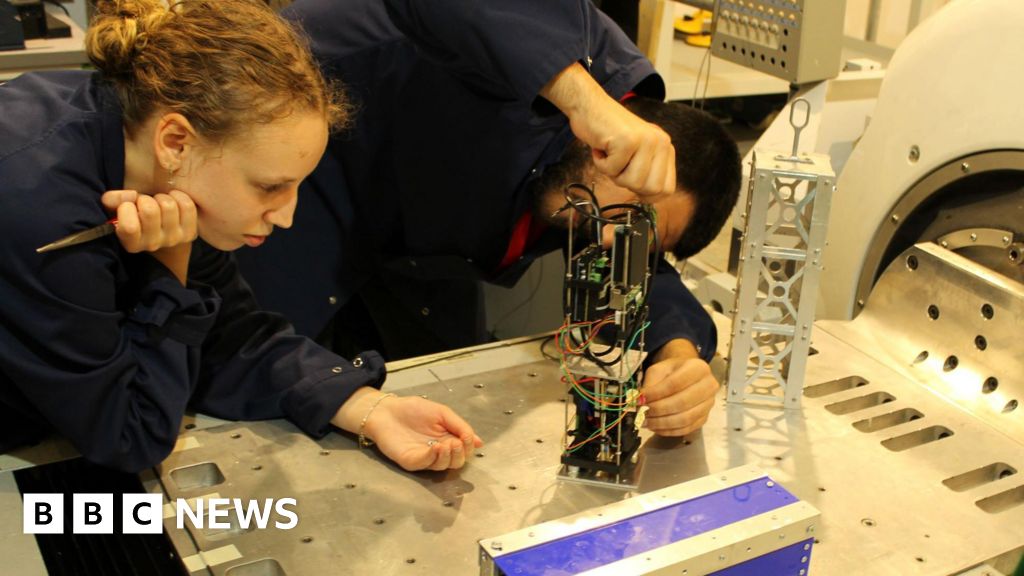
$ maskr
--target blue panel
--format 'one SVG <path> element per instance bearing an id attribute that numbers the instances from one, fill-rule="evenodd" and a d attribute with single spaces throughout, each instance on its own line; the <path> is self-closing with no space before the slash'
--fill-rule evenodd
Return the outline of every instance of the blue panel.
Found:
<path id="1" fill-rule="evenodd" d="M 815 539 L 812 538 L 747 561 L 743 563 L 713 573 L 708 576 L 798 576 L 801 569 L 807 570 L 810 560 L 811 548 Z M 805 546 L 809 547 L 806 551 Z"/>
<path id="2" fill-rule="evenodd" d="M 563 574 L 575 574 L 627 558 L 794 503 L 798 499 L 775 483 L 768 487 L 768 476 L 756 480 L 675 504 L 585 532 L 498 557 L 494 561 L 504 574 L 518 576 L 539 576 L 550 573 Z"/>

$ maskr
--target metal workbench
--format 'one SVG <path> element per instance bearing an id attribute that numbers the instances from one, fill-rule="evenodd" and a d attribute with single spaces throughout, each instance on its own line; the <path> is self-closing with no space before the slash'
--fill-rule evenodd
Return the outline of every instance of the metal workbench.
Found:
<path id="1" fill-rule="evenodd" d="M 648 438 L 642 450 L 646 462 L 641 493 L 743 465 L 755 465 L 821 512 L 809 574 L 830 575 L 996 574 L 1019 561 L 1024 534 L 1024 456 L 1020 440 L 1024 414 L 1015 408 L 1024 370 L 1013 352 L 1012 325 L 1024 312 L 1021 285 L 1007 283 L 938 248 L 916 247 L 884 276 L 864 313 L 853 322 L 817 322 L 801 410 L 727 404 L 723 395 L 702 431 L 684 439 Z M 163 491 L 167 497 L 296 498 L 299 523 L 294 530 L 176 530 L 169 508 L 164 525 L 192 573 L 240 575 L 379 574 L 478 574 L 478 541 L 629 497 L 624 491 L 556 481 L 564 418 L 564 392 L 557 363 L 541 355 L 542 339 L 524 339 L 391 364 L 386 389 L 402 395 L 418 394 L 449 405 L 470 421 L 487 444 L 459 471 L 406 473 L 373 451 L 359 449 L 352 437 L 336 433 L 314 442 L 288 422 L 226 423 L 208 421 L 184 433 L 175 451 L 146 481 L 149 491 Z M 729 334 L 727 318 L 716 314 L 721 334 Z M 725 366 L 718 360 L 712 365 L 722 380 Z"/>

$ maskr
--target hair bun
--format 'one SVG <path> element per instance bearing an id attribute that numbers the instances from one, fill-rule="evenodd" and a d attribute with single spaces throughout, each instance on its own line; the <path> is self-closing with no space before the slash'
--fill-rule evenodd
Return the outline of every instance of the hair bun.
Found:
<path id="1" fill-rule="evenodd" d="M 161 0 L 97 0 L 95 4 L 95 14 L 91 22 L 86 39 L 86 52 L 91 62 L 107 76 L 124 76 L 130 74 L 133 64 L 133 58 L 138 47 L 155 28 L 168 10 Z"/>

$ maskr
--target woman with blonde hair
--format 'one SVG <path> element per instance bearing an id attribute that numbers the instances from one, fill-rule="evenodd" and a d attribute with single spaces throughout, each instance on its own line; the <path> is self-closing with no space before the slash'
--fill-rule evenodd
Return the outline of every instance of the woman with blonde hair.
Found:
<path id="1" fill-rule="evenodd" d="M 376 442 L 383 453 L 408 470 L 457 468 L 480 442 L 469 425 L 446 407 L 417 397 L 401 398 L 378 391 L 384 377 L 383 360 L 373 351 L 347 361 L 298 336 L 281 317 L 261 310 L 238 273 L 230 250 L 261 245 L 275 228 L 291 227 L 299 182 L 314 169 L 326 147 L 329 131 L 341 127 L 350 113 L 339 89 L 325 82 L 300 35 L 262 3 L 244 0 L 184 0 L 167 5 L 160 0 L 100 0 L 85 42 L 96 71 L 28 73 L 0 87 L 0 226 L 5 230 L 0 275 L 0 451 L 31 442 L 54 430 L 64 436 L 91 462 L 133 472 L 158 464 L 173 448 L 186 406 L 220 417 L 241 420 L 286 417 L 315 438 L 337 427 Z M 108 220 L 117 233 L 41 254 L 39 246 Z"/>

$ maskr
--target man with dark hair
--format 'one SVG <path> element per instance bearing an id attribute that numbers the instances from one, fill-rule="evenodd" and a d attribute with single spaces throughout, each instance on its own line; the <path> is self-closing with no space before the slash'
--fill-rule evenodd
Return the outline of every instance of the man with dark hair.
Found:
<path id="1" fill-rule="evenodd" d="M 322 162 L 303 186 L 293 228 L 276 233 L 259 251 L 244 251 L 237 256 L 262 305 L 285 314 L 301 333 L 316 336 L 343 353 L 376 347 L 390 360 L 486 342 L 480 280 L 511 287 L 535 258 L 564 246 L 567 234 L 556 211 L 564 204 L 567 183 L 593 184 L 600 204 L 643 201 L 655 205 L 662 246 L 689 257 L 715 237 L 736 200 L 741 174 L 736 144 L 712 118 L 684 105 L 663 103 L 665 84 L 622 32 L 587 0 L 537 0 L 418 2 L 414 0 L 348 0 L 342 9 L 330 0 L 299 0 L 283 13 L 304 27 L 325 75 L 342 82 L 358 110 L 352 127 L 332 138 Z M 669 264 L 661 258 L 649 295 L 651 325 L 644 334 L 650 354 L 642 388 L 649 408 L 646 426 L 661 435 L 681 436 L 703 426 L 719 388 L 707 365 L 717 346 L 714 324 Z"/>

